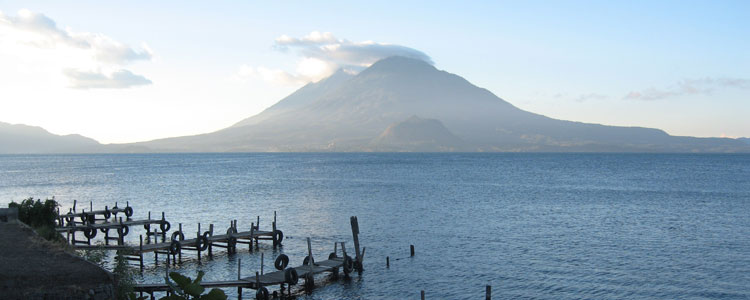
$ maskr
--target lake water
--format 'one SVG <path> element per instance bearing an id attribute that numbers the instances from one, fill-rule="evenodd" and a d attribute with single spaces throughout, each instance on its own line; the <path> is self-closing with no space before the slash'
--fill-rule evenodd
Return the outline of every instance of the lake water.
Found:
<path id="1" fill-rule="evenodd" d="M 282 252 L 290 256 L 293 265 L 299 265 L 307 250 L 305 238 L 311 236 L 314 256 L 327 257 L 335 241 L 345 241 L 352 250 L 349 216 L 358 216 L 363 246 L 367 247 L 363 275 L 329 282 L 301 299 L 418 299 L 420 290 L 425 290 L 428 299 L 483 299 L 487 283 L 496 299 L 604 299 L 627 298 L 654 299 L 750 299 L 750 155 L 614 154 L 150 154 L 142 155 L 96 155 L 0 156 L 0 203 L 55 196 L 66 212 L 75 198 L 84 209 L 93 200 L 95 208 L 129 201 L 137 219 L 164 211 L 173 225 L 181 221 L 187 232 L 195 232 L 198 222 L 215 224 L 222 233 L 234 218 L 243 230 L 260 215 L 262 228 L 269 228 L 274 211 L 278 211 L 278 224 L 286 236 L 282 250 L 273 250 L 269 243 L 260 242 L 266 257 L 266 270 L 273 269 L 271 259 Z M 242 259 L 242 274 L 253 274 L 260 266 L 260 253 L 241 248 L 237 255 L 220 254 L 199 264 L 188 251 L 178 269 L 190 277 L 199 269 L 207 271 L 206 280 L 228 280 L 236 278 L 238 257 Z M 163 262 L 156 267 L 151 256 L 146 256 L 146 268 L 138 281 L 158 282 L 164 274 Z M 140 227 L 128 236 L 132 240 L 144 231 Z M 409 258 L 410 244 L 416 245 L 416 256 Z M 386 255 L 392 257 L 390 270 L 385 267 Z M 245 298 L 255 293 L 245 290 Z"/>

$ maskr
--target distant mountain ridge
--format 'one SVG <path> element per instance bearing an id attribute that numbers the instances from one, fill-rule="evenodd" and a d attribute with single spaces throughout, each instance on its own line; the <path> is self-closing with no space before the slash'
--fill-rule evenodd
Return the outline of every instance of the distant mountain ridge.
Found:
<path id="1" fill-rule="evenodd" d="M 326 79 L 306 85 L 259 114 L 243 120 L 228 128 L 208 134 L 155 140 L 136 144 L 157 151 L 409 151 L 506 151 L 607 152 L 749 152 L 747 145 L 735 139 L 677 137 L 671 136 L 661 130 L 641 127 L 622 127 L 558 120 L 521 110 L 485 89 L 475 86 L 460 76 L 439 70 L 424 61 L 401 57 L 390 57 L 377 62 L 355 76 L 341 71 Z M 449 132 L 463 142 L 460 146 L 437 145 L 425 150 L 425 144 L 415 148 L 413 143 L 393 143 L 386 147 L 376 142 L 383 132 L 394 124 L 407 121 L 411 116 L 438 121 Z"/>
<path id="2" fill-rule="evenodd" d="M 66 153 L 97 152 L 101 151 L 101 144 L 95 140 L 90 138 L 75 134 L 67 135 L 56 135 L 51 133 L 40 127 L 0 122 L 0 154 L 27 154 L 50 153 Z"/>

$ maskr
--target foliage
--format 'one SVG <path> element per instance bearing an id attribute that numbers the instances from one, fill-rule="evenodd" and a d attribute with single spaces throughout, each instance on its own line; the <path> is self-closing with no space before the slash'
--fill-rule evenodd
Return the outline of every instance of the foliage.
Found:
<path id="1" fill-rule="evenodd" d="M 43 203 L 40 199 L 34 200 L 33 197 L 22 200 L 21 203 L 12 202 L 7 206 L 10 208 L 18 208 L 18 217 L 20 221 L 32 227 L 39 235 L 48 240 L 57 241 L 61 240 L 62 238 L 54 229 L 56 220 L 58 216 L 56 208 L 59 206 L 53 197 L 50 199 L 46 199 Z"/>
<path id="2" fill-rule="evenodd" d="M 107 250 L 102 247 L 99 247 L 95 249 L 79 250 L 77 251 L 79 256 L 93 263 L 94 263 L 103 268 L 106 266 L 106 259 L 108 255 Z M 96 245 L 101 246 L 101 241 Z"/>
<path id="3" fill-rule="evenodd" d="M 199 271 L 197 278 L 193 280 L 176 272 L 170 272 L 169 277 L 165 277 L 165 280 L 171 291 L 171 295 L 161 298 L 161 300 L 186 300 L 190 299 L 211 300 L 224 300 L 228 298 L 221 289 L 212 289 L 207 295 L 202 293 L 206 290 L 200 284 L 205 273 L 201 271 Z"/>
<path id="4" fill-rule="evenodd" d="M 113 270 L 117 284 L 115 293 L 117 299 L 139 299 L 134 297 L 135 295 L 133 291 L 134 289 L 135 281 L 134 277 L 136 273 L 128 267 L 128 262 L 126 258 L 122 255 L 116 255 L 115 260 L 115 266 Z M 123 253 L 117 253 L 120 254 L 125 254 Z"/>

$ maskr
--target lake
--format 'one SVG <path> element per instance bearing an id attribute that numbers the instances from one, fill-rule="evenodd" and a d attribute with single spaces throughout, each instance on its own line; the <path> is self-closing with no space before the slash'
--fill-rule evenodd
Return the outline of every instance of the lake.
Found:
<path id="1" fill-rule="evenodd" d="M 130 202 L 137 220 L 164 211 L 174 228 L 178 222 L 194 234 L 198 223 L 213 223 L 221 233 L 236 218 L 242 231 L 260 215 L 262 229 L 269 228 L 275 210 L 278 214 L 278 227 L 285 232 L 284 246 L 278 251 L 262 241 L 266 270 L 272 269 L 272 259 L 282 252 L 290 256 L 292 265 L 299 265 L 307 252 L 306 237 L 312 238 L 313 255 L 326 258 L 336 240 L 352 245 L 349 216 L 358 216 L 361 244 L 367 248 L 363 275 L 327 283 L 300 299 L 418 299 L 422 289 L 430 299 L 483 299 L 486 285 L 492 285 L 493 297 L 528 299 L 632 298 L 647 299 L 750 299 L 750 155 L 668 154 L 496 154 L 354 153 L 254 154 L 0 155 L 0 203 L 4 207 L 14 199 L 56 197 L 65 213 L 76 198 L 81 209 L 93 200 L 95 209 Z M 230 280 L 237 277 L 237 260 L 242 258 L 242 274 L 253 274 L 260 266 L 260 253 L 241 248 L 236 256 L 220 251 L 211 259 L 205 257 L 200 264 L 189 251 L 178 270 L 192 278 L 199 269 L 207 272 L 205 280 Z M 164 273 L 163 262 L 156 268 L 152 256 L 146 255 L 146 269 L 137 279 L 142 282 L 160 282 Z M 130 241 L 136 241 L 143 228 L 131 228 Z M 409 245 L 415 245 L 416 255 L 409 258 Z M 391 268 L 385 268 L 386 255 L 391 257 Z M 255 295 L 246 289 L 244 297 Z"/>

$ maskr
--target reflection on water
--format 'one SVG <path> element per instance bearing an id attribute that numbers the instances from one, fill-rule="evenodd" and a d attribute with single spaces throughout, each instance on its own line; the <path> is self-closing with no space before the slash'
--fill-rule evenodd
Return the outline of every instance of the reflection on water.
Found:
<path id="1" fill-rule="evenodd" d="M 655 299 L 696 298 L 750 298 L 750 158 L 746 155 L 559 154 L 155 154 L 129 155 L 0 156 L 0 203 L 26 198 L 54 196 L 68 208 L 76 198 L 85 207 L 92 200 L 97 208 L 127 201 L 135 208 L 135 219 L 145 218 L 149 210 L 156 216 L 163 210 L 174 227 L 181 221 L 186 232 L 196 232 L 198 222 L 216 224 L 216 231 L 223 232 L 233 218 L 245 229 L 260 215 L 262 228 L 270 228 L 274 210 L 278 212 L 278 225 L 285 233 L 284 248 L 274 251 L 269 243 L 261 243 L 266 270 L 273 269 L 273 258 L 282 252 L 290 256 L 292 265 L 299 265 L 306 254 L 306 237 L 312 237 L 314 254 L 326 258 L 336 240 L 352 242 L 348 216 L 358 215 L 363 246 L 367 247 L 364 275 L 327 284 L 301 299 L 379 299 L 418 298 L 420 289 L 426 291 L 428 298 L 482 299 L 486 283 L 492 285 L 493 296 L 503 298 L 646 298 Z M 200 270 L 206 271 L 205 281 L 236 279 L 238 259 L 242 260 L 242 274 L 250 275 L 260 268 L 260 252 L 249 253 L 243 244 L 238 255 L 228 255 L 220 249 L 212 259 L 204 256 L 199 264 L 194 253 L 186 252 L 177 269 L 192 277 Z M 164 262 L 154 265 L 153 256 L 146 255 L 146 269 L 139 280 L 151 282 L 162 281 Z M 139 227 L 128 236 L 133 242 L 144 230 Z M 410 244 L 416 245 L 416 257 L 408 257 Z M 385 267 L 385 256 L 391 256 L 391 269 Z"/>

